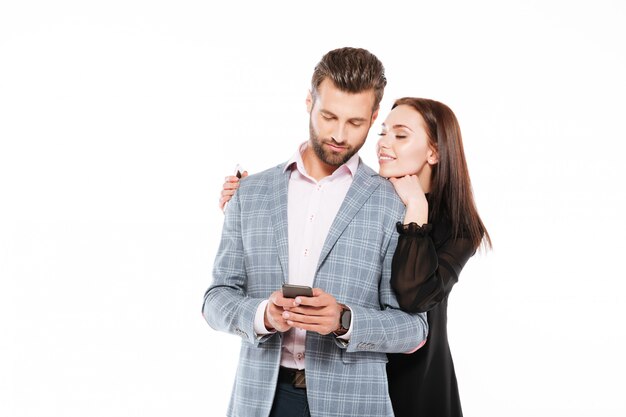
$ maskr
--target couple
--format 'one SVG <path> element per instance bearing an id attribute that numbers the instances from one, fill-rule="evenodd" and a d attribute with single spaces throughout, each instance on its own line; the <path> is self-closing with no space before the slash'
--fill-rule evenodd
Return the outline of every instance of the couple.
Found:
<path id="1" fill-rule="evenodd" d="M 462 415 L 446 333 L 447 297 L 465 263 L 484 239 L 490 240 L 475 208 L 456 118 L 447 106 L 430 100 L 407 98 L 397 100 L 382 129 L 378 146 L 380 176 L 362 163 L 357 155 L 376 117 L 386 82 L 383 66 L 376 57 L 364 49 L 344 48 L 328 52 L 315 68 L 306 106 L 310 115 L 310 137 L 288 162 L 238 182 L 228 179 L 221 202 L 230 201 L 225 213 L 222 239 L 214 265 L 214 280 L 204 296 L 203 315 L 212 328 L 243 337 L 237 374 L 228 412 L 231 416 L 447 416 Z M 283 282 L 314 287 L 312 297 L 285 298 L 280 289 Z"/>

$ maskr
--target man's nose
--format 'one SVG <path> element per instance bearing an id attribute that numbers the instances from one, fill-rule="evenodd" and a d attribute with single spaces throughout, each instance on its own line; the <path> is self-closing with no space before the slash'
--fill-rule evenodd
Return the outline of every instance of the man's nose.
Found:
<path id="1" fill-rule="evenodd" d="M 332 138 L 336 143 L 341 144 L 345 142 L 346 140 L 346 127 L 342 125 L 339 125 L 333 134 Z"/>

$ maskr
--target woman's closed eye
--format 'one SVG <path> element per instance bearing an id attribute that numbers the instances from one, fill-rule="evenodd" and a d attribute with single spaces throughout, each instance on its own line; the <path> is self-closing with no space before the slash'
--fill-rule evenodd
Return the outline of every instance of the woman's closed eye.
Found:
<path id="1" fill-rule="evenodd" d="M 404 139 L 408 136 L 404 134 L 395 134 L 393 137 L 396 139 Z M 386 136 L 387 134 L 387 132 L 385 131 L 380 131 L 382 132 L 378 133 L 378 136 Z"/>

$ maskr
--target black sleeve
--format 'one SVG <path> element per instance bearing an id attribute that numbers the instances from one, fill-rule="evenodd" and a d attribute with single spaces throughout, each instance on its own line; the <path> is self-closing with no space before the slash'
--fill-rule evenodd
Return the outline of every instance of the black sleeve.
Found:
<path id="1" fill-rule="evenodd" d="M 401 309 L 410 313 L 425 312 L 433 308 L 447 296 L 456 282 L 462 269 L 468 260 L 474 254 L 475 249 L 469 239 L 448 237 L 436 245 L 431 236 L 432 226 L 427 224 L 421 227 L 414 223 L 407 225 L 397 224 L 397 228 L 400 235 L 392 264 L 391 285 L 396 294 Z"/>

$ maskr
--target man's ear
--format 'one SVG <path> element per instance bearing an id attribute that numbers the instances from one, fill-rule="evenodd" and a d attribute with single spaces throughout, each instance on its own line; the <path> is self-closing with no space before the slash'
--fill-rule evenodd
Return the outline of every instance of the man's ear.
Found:
<path id="1" fill-rule="evenodd" d="M 379 108 L 378 108 L 373 112 L 371 120 L 371 124 L 373 125 L 378 116 L 379 112 Z"/>
<path id="2" fill-rule="evenodd" d="M 313 104 L 313 99 L 311 91 L 309 90 L 307 93 L 306 101 L 307 111 L 310 114 L 312 110 Z"/>

